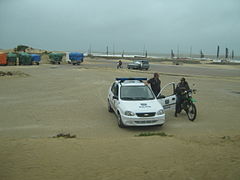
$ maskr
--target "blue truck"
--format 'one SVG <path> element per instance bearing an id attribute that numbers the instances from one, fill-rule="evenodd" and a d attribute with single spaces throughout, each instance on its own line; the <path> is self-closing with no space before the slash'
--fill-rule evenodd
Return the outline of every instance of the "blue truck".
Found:
<path id="1" fill-rule="evenodd" d="M 32 65 L 33 64 L 39 65 L 41 60 L 41 56 L 38 54 L 31 54 Z"/>
<path id="2" fill-rule="evenodd" d="M 84 58 L 84 54 L 82 53 L 76 52 L 72 52 L 70 53 L 69 54 L 69 59 L 70 59 L 72 64 L 75 65 L 80 65 L 80 63 L 82 63 Z"/>

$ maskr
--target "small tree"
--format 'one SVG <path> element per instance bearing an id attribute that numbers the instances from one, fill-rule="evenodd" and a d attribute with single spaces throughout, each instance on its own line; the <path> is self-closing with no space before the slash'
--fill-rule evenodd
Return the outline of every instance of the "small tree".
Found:
<path id="1" fill-rule="evenodd" d="M 16 49 L 18 51 L 25 51 L 28 47 L 29 46 L 23 45 L 18 45 Z"/>

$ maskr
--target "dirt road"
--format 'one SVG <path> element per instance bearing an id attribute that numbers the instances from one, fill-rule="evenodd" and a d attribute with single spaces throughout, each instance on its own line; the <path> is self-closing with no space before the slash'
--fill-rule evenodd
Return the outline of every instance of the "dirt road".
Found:
<path id="1" fill-rule="evenodd" d="M 167 121 L 165 125 L 161 127 L 128 128 L 124 129 L 118 128 L 115 115 L 108 112 L 106 100 L 108 88 L 116 77 L 152 77 L 152 72 L 131 71 L 124 69 L 117 70 L 110 68 L 87 66 L 93 62 L 86 62 L 82 66 L 62 65 L 52 65 L 44 64 L 37 66 L 0 67 L 0 71 L 18 71 L 18 75 L 0 77 L 0 142 L 0 158 L 1 162 L 0 169 L 0 179 L 128 179 L 239 179 L 240 155 L 239 151 L 240 143 L 240 124 L 238 112 L 240 105 L 240 78 L 236 77 L 221 78 L 217 77 L 191 76 L 187 78 L 190 85 L 194 84 L 198 91 L 195 97 L 197 101 L 198 115 L 196 121 L 190 122 L 184 113 L 175 119 L 172 112 L 168 112 L 166 116 Z M 162 84 L 179 80 L 180 76 L 168 75 L 160 72 Z M 167 137 L 156 136 L 144 137 L 136 137 L 143 132 L 166 132 Z M 60 133 L 68 133 L 76 135 L 75 139 L 51 138 Z"/>

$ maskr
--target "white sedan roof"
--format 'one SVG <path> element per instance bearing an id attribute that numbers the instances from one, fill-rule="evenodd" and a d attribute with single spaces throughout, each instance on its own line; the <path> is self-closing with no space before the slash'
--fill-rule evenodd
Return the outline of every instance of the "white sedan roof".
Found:
<path id="1" fill-rule="evenodd" d="M 146 85 L 142 82 L 138 80 L 127 80 L 125 81 L 121 83 L 119 83 L 123 86 L 144 86 Z"/>

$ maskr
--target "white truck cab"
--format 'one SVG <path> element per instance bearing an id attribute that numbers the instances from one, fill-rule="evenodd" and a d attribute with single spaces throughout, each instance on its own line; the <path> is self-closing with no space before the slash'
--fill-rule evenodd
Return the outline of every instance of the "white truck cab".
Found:
<path id="1" fill-rule="evenodd" d="M 175 95 L 167 96 L 162 95 L 161 93 L 164 89 L 163 88 L 157 99 L 152 91 L 150 87 L 142 81 L 147 80 L 147 78 L 116 78 L 116 80 L 109 89 L 108 96 L 108 112 L 115 112 L 118 121 L 118 125 L 122 128 L 126 126 L 152 126 L 157 125 L 162 126 L 165 122 L 165 110 L 175 108 L 176 99 Z M 167 85 L 171 87 L 171 83 Z"/>

